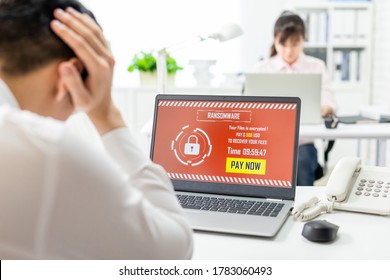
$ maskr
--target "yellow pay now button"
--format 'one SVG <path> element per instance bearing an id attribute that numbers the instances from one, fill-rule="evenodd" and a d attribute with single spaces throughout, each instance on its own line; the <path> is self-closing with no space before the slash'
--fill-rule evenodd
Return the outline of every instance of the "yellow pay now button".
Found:
<path id="1" fill-rule="evenodd" d="M 266 160 L 262 159 L 256 159 L 236 158 L 227 158 L 226 161 L 226 172 L 231 173 L 253 174 L 265 175 L 266 165 Z"/>

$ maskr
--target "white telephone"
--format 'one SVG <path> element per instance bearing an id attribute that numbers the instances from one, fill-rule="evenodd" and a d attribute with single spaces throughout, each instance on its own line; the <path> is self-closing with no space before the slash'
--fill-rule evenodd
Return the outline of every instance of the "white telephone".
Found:
<path id="1" fill-rule="evenodd" d="M 356 157 L 343 157 L 336 165 L 328 181 L 326 188 L 326 192 L 327 202 L 320 202 L 318 198 L 312 198 L 307 202 L 294 208 L 292 214 L 298 219 L 304 221 L 312 219 L 324 212 L 330 212 L 334 209 L 375 214 L 384 215 L 390 215 L 390 168 L 369 166 L 360 166 L 361 160 Z"/>

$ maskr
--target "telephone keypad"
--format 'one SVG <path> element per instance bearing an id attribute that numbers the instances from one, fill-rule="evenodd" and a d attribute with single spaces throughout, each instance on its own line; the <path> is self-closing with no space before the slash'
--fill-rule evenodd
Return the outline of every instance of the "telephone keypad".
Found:
<path id="1" fill-rule="evenodd" d="M 362 195 L 369 197 L 369 196 L 376 197 L 374 198 L 380 197 L 387 198 L 388 196 L 389 191 L 390 187 L 390 182 L 383 183 L 385 182 L 381 180 L 365 179 L 360 179 L 357 184 L 356 189 L 355 195 L 359 196 Z"/>

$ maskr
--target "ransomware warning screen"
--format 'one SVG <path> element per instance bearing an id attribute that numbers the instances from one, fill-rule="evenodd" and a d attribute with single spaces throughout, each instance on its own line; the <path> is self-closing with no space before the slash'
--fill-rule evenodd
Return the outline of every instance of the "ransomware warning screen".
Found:
<path id="1" fill-rule="evenodd" d="M 194 101 L 160 101 L 158 105 L 158 114 L 154 140 L 153 161 L 163 166 L 171 179 L 182 180 L 192 180 L 210 182 L 264 186 L 292 187 L 296 113 L 296 103 L 229 102 L 211 101 L 206 102 Z"/>

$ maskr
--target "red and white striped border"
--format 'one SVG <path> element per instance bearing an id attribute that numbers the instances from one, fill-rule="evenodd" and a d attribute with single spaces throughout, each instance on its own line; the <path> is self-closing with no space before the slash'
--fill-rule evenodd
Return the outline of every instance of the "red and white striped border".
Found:
<path id="1" fill-rule="evenodd" d="M 276 186 L 291 187 L 291 182 L 285 180 L 263 179 L 244 178 L 236 177 L 221 176 L 201 175 L 195 174 L 173 173 L 168 173 L 168 175 L 171 179 L 186 180 L 191 180 L 202 181 L 213 182 L 224 183 L 243 184 L 260 185 L 267 186 Z"/>
<path id="2" fill-rule="evenodd" d="M 185 107 L 208 108 L 217 108 L 240 109 L 263 109 L 284 110 L 293 110 L 296 108 L 296 104 L 292 103 L 271 103 L 237 102 L 223 102 L 195 101 L 160 101 L 158 106 L 167 107 Z"/>

